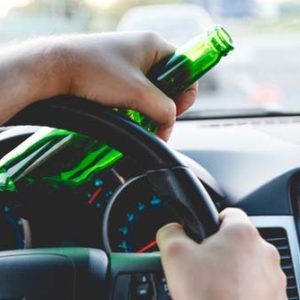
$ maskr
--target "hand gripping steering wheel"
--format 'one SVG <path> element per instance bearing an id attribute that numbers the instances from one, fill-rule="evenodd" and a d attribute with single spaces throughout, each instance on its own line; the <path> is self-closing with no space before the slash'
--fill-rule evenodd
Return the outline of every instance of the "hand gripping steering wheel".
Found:
<path id="1" fill-rule="evenodd" d="M 188 235 L 199 242 L 204 238 L 216 232 L 219 226 L 219 220 L 218 213 L 211 199 L 198 179 L 191 170 L 182 164 L 171 149 L 163 142 L 137 125 L 111 110 L 91 101 L 69 96 L 61 96 L 38 102 L 26 108 L 9 121 L 6 125 L 31 125 L 46 126 L 65 129 L 81 133 L 102 141 L 114 148 L 142 163 L 146 171 L 140 176 L 129 181 L 135 184 L 142 180 L 147 182 L 155 193 L 172 207 L 181 221 Z M 134 253 L 106 253 L 101 250 L 85 248 L 49 248 L 43 249 L 15 250 L 0 253 L 0 299 L 82 300 L 111 299 L 140 299 L 136 296 L 130 296 L 133 284 L 154 284 L 156 299 L 163 299 L 163 289 L 158 288 L 158 278 L 162 279 L 162 270 L 159 253 L 138 254 Z M 130 183 L 123 186 L 124 191 L 130 187 Z"/>

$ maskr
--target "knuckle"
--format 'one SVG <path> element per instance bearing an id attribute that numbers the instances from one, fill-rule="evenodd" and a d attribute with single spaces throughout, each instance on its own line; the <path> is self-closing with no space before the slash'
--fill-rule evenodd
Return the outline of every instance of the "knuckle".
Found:
<path id="1" fill-rule="evenodd" d="M 139 78 L 137 78 L 134 83 L 135 84 L 131 84 L 131 89 L 132 95 L 130 101 L 129 99 L 129 104 L 131 108 L 136 108 L 136 107 L 140 101 L 142 101 L 146 98 L 147 94 L 147 87 L 145 82 Z"/>
<path id="2" fill-rule="evenodd" d="M 168 242 L 165 248 L 165 255 L 170 258 L 175 258 L 179 256 L 185 255 L 188 251 L 189 250 L 189 246 L 184 240 L 179 238 L 176 238 Z"/>
<path id="3" fill-rule="evenodd" d="M 241 224 L 237 224 L 231 228 L 232 232 L 232 234 L 236 236 L 236 238 L 242 242 L 249 241 L 249 242 L 253 241 L 258 240 L 259 236 L 259 235 L 256 228 L 252 225 L 247 223 L 239 223 Z"/>
<path id="4" fill-rule="evenodd" d="M 145 41 L 149 43 L 150 45 L 159 43 L 163 38 L 162 37 L 159 33 L 152 31 L 148 31 L 144 33 L 144 37 Z"/>
<path id="5" fill-rule="evenodd" d="M 159 33 L 152 31 L 147 31 L 142 33 L 141 43 L 142 43 L 149 53 L 157 53 L 158 49 L 160 51 L 167 48 L 171 50 L 171 46 Z M 172 50 L 173 52 L 173 48 L 172 46 Z"/>
<path id="6" fill-rule="evenodd" d="M 280 286 L 282 290 L 286 290 L 287 286 L 287 278 L 283 271 L 280 268 L 279 282 L 279 286 Z"/>
<path id="7" fill-rule="evenodd" d="M 232 207 L 228 207 L 224 209 L 221 213 L 223 215 L 230 215 L 234 214 L 237 215 L 237 214 L 241 216 L 246 216 L 247 218 L 247 214 L 242 210 L 238 208 Z"/>
<path id="8" fill-rule="evenodd" d="M 281 261 L 280 255 L 278 251 L 275 246 L 274 246 L 271 244 L 266 242 L 265 245 L 265 249 L 266 247 L 267 254 L 271 261 L 276 265 L 280 266 L 280 259 Z"/>
<path id="9" fill-rule="evenodd" d="M 162 113 L 164 114 L 166 121 L 167 124 L 170 125 L 174 124 L 176 120 L 176 106 L 174 102 L 173 101 L 169 101 L 168 105 L 166 105 L 163 112 Z"/>
<path id="10" fill-rule="evenodd" d="M 283 297 L 279 299 L 287 299 L 286 296 L 287 282 L 287 278 L 283 271 L 282 271 L 279 267 L 277 272 L 272 272 L 272 277 L 270 277 L 269 282 L 271 284 L 275 287 L 278 292 L 278 294 L 282 295 Z"/>

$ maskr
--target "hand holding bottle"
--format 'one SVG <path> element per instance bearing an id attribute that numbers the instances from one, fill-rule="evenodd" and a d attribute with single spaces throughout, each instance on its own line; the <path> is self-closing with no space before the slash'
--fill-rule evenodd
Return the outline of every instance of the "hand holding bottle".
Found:
<path id="1" fill-rule="evenodd" d="M 47 38 L 25 43 L 11 49 L 4 50 L 0 54 L 0 88 L 1 92 L 0 107 L 0 123 L 2 123 L 24 107 L 38 100 L 62 94 L 71 94 L 90 99 L 109 106 L 130 108 L 141 112 L 160 125 L 157 134 L 166 140 L 170 134 L 176 115 L 186 110 L 195 100 L 197 92 L 197 85 L 195 84 L 184 93 L 178 97 L 177 108 L 172 100 L 150 82 L 146 75 L 151 67 L 174 52 L 175 48 L 159 36 L 152 33 L 110 33 L 108 34 L 97 34 Z"/>

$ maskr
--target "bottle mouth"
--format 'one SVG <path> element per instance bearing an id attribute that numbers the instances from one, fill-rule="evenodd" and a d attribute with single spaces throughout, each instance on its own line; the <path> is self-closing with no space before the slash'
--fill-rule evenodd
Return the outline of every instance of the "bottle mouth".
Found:
<path id="1" fill-rule="evenodd" d="M 213 35 L 213 40 L 214 44 L 218 49 L 220 51 L 225 55 L 229 52 L 234 49 L 233 41 L 230 35 L 222 26 L 218 25 L 216 25 L 213 29 L 212 31 Z"/>

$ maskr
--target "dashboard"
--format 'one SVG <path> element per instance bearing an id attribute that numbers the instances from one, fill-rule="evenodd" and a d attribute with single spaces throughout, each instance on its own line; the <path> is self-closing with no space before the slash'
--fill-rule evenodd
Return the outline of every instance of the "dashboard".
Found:
<path id="1" fill-rule="evenodd" d="M 246 211 L 265 239 L 274 244 L 278 249 L 282 258 L 282 267 L 288 277 L 288 295 L 291 300 L 299 299 L 300 283 L 300 257 L 299 252 L 300 223 L 299 219 L 300 207 L 300 117 L 281 117 L 180 121 L 176 125 L 169 144 L 178 151 L 181 158 L 193 170 L 204 185 L 219 210 L 229 206 L 239 207 Z M 26 184 L 20 181 L 18 193 L 1 192 L 0 232 L 5 232 L 0 241 L 0 250 L 48 247 L 87 247 L 103 249 L 116 252 L 143 252 L 156 251 L 155 233 L 158 228 L 171 221 L 176 221 L 176 216 L 168 206 L 144 184 L 134 187 L 125 197 L 115 198 L 121 186 L 133 177 L 142 174 L 144 168 L 131 158 L 124 157 L 104 170 L 95 169 L 83 183 L 75 185 L 54 181 L 52 175 L 72 164 L 73 159 L 80 157 L 80 145 L 64 147 L 48 160 L 38 165 L 27 177 Z M 0 135 L 0 158 L 41 129 L 37 127 L 2 128 Z M 31 178 L 44 178 L 37 181 Z"/>
<path id="2" fill-rule="evenodd" d="M 288 279 L 288 286 L 287 291 L 288 299 L 299 300 L 300 276 L 300 250 L 299 246 L 300 228 L 299 224 L 300 190 L 300 117 L 296 116 L 280 117 L 228 119 L 178 122 L 170 141 L 172 147 L 191 158 L 204 167 L 217 182 L 219 190 L 223 191 L 221 202 L 221 207 L 238 207 L 246 211 L 264 238 L 278 248 L 281 258 L 281 265 Z"/>

